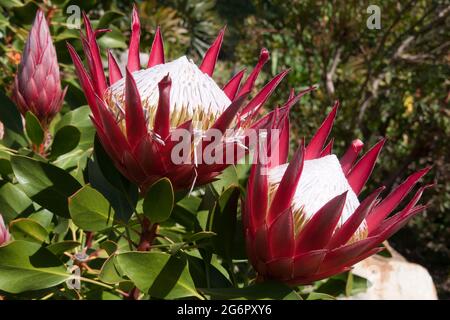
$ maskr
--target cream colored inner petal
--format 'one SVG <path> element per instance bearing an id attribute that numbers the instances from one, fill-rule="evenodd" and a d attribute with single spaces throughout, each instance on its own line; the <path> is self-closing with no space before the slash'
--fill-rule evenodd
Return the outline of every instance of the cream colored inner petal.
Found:
<path id="1" fill-rule="evenodd" d="M 343 172 L 338 159 L 335 155 L 330 155 L 317 159 L 305 161 L 301 177 L 295 193 L 292 205 L 294 213 L 294 219 L 297 233 L 305 225 L 322 206 L 335 197 L 347 191 L 348 191 L 345 205 L 337 227 L 342 226 L 347 219 L 351 216 L 358 207 L 360 203 L 356 195 L 349 184 Z M 270 169 L 269 177 L 270 190 L 272 197 L 278 188 L 280 182 L 287 168 L 287 164 Z M 364 239 L 367 235 L 367 229 L 366 222 L 363 221 L 351 241 L 358 239 Z"/>
<path id="2" fill-rule="evenodd" d="M 183 56 L 173 61 L 163 64 L 157 65 L 151 68 L 135 71 L 133 74 L 142 102 L 148 125 L 150 131 L 153 127 L 154 120 L 159 98 L 158 82 L 169 73 L 172 83 L 170 94 L 170 117 L 171 127 L 176 127 L 191 119 L 195 128 L 205 130 L 209 128 L 231 103 L 229 99 L 209 75 L 204 73 L 190 60 Z M 125 79 L 121 79 L 109 88 L 104 96 L 106 100 L 119 119 L 123 118 Z"/>

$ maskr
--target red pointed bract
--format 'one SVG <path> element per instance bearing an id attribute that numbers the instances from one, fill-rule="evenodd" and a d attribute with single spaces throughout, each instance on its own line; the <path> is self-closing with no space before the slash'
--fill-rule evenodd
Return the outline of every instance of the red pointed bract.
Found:
<path id="1" fill-rule="evenodd" d="M 220 50 L 223 40 L 225 29 L 224 27 L 219 33 L 213 44 L 211 46 L 207 51 L 200 66 L 200 70 L 212 77 L 219 54 Z"/>
<path id="2" fill-rule="evenodd" d="M 131 34 L 131 38 L 129 46 L 127 67 L 130 72 L 134 72 L 135 71 L 140 70 L 140 58 L 139 54 L 140 34 L 140 23 L 139 16 L 137 10 L 136 5 L 134 5 L 132 15 Z"/>
<path id="3" fill-rule="evenodd" d="M 163 64 L 165 63 L 164 52 L 164 48 L 162 36 L 161 31 L 159 25 L 156 30 L 155 36 L 152 45 L 148 62 L 147 67 L 148 68 L 152 67 L 159 64 Z"/>

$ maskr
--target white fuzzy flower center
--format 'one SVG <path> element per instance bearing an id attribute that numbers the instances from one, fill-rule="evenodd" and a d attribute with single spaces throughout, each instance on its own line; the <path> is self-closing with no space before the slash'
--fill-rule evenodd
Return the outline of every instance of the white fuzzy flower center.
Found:
<path id="1" fill-rule="evenodd" d="M 348 182 L 343 172 L 338 159 L 335 155 L 330 155 L 317 159 L 305 161 L 300 180 L 295 193 L 292 205 L 295 213 L 302 216 L 294 218 L 302 224 L 310 219 L 322 206 L 335 197 L 347 191 L 348 191 L 345 204 L 338 226 L 342 225 L 354 212 L 360 204 L 358 199 Z M 284 164 L 271 169 L 269 175 L 269 182 L 271 186 L 272 192 L 275 192 L 286 170 L 288 164 Z M 365 222 L 363 222 L 357 233 L 365 231 Z"/>
<path id="2" fill-rule="evenodd" d="M 173 61 L 163 64 L 157 65 L 151 68 L 135 71 L 133 74 L 141 98 L 148 122 L 149 128 L 153 127 L 154 116 L 158 105 L 159 95 L 158 84 L 162 78 L 168 74 L 172 81 L 170 94 L 171 122 L 171 126 L 175 127 L 183 123 L 188 120 L 192 119 L 195 127 L 199 129 L 208 129 L 213 123 L 231 103 L 229 99 L 210 76 L 202 72 L 194 63 L 183 56 Z M 106 98 L 111 108 L 123 113 L 125 79 L 121 79 L 111 86 L 106 93 Z"/>

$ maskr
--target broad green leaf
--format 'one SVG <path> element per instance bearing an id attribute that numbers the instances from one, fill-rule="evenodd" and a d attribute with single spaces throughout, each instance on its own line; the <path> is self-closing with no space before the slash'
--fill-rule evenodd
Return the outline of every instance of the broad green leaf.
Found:
<path id="1" fill-rule="evenodd" d="M 79 242 L 70 240 L 65 240 L 67 241 L 58 242 L 50 245 L 45 248 L 54 254 L 57 256 L 61 255 L 66 252 L 71 251 L 81 245 Z"/>
<path id="2" fill-rule="evenodd" d="M 54 214 L 49 211 L 45 209 L 38 211 L 33 213 L 28 216 L 28 218 L 35 221 L 47 229 L 51 226 L 54 215 Z"/>
<path id="3" fill-rule="evenodd" d="M 124 35 L 122 31 L 120 31 L 117 27 L 113 26 L 109 26 L 110 32 L 103 34 L 98 40 L 99 45 L 103 48 L 119 49 L 125 49 L 127 46 L 126 42 L 127 40 Z"/>
<path id="4" fill-rule="evenodd" d="M 16 177 L 26 195 L 41 206 L 57 215 L 65 217 L 69 217 L 68 203 L 67 199 L 78 190 L 81 186 L 75 178 L 65 171 L 53 165 L 22 156 L 12 156 L 11 161 L 13 170 Z"/>
<path id="5" fill-rule="evenodd" d="M 224 170 L 211 185 L 212 185 L 216 193 L 219 195 L 231 186 L 239 186 L 239 179 L 236 170 L 234 166 L 230 166 Z"/>
<path id="6" fill-rule="evenodd" d="M 0 120 L 4 126 L 4 135 L 2 141 L 3 144 L 7 146 L 11 145 L 17 142 L 18 143 L 23 146 L 27 145 L 28 143 L 24 137 L 23 132 L 23 128 L 22 117 L 14 103 L 7 97 L 4 91 L 0 90 Z"/>
<path id="7" fill-rule="evenodd" d="M 116 255 L 111 255 L 105 262 L 102 267 L 99 275 L 99 279 L 104 282 L 110 284 L 115 284 L 124 281 L 124 280 L 116 265 Z"/>
<path id="8" fill-rule="evenodd" d="M 0 211 L 6 220 L 9 221 L 13 219 L 31 205 L 32 201 L 28 198 L 24 192 L 15 185 L 9 183 L 5 183 L 0 189 Z"/>
<path id="9" fill-rule="evenodd" d="M 239 187 L 231 187 L 225 190 L 216 203 L 211 212 L 210 219 L 210 226 L 209 230 L 216 233 L 218 235 L 212 238 L 213 243 L 217 253 L 221 255 L 225 259 L 229 260 L 232 258 L 233 244 L 235 236 L 237 216 L 237 208 L 240 192 Z"/>
<path id="10" fill-rule="evenodd" d="M 202 259 L 188 254 L 189 270 L 196 287 L 203 288 L 221 288 L 232 287 L 232 284 L 225 275 L 216 268 L 216 267 Z"/>
<path id="11" fill-rule="evenodd" d="M 88 161 L 88 175 L 91 186 L 103 194 L 103 196 L 107 199 L 114 209 L 116 215 L 115 218 L 126 223 L 128 221 L 135 210 L 138 199 L 138 190 L 137 186 L 133 184 L 123 177 L 114 166 L 111 160 L 106 153 L 97 138 L 94 140 L 94 161 Z"/>
<path id="12" fill-rule="evenodd" d="M 128 276 L 141 291 L 147 293 L 156 298 L 173 299 L 188 297 L 195 297 L 202 298 L 196 290 L 188 269 L 186 258 L 183 256 L 179 257 L 160 252 L 128 252 L 117 255 L 117 262 L 124 275 Z"/>
<path id="13" fill-rule="evenodd" d="M 12 173 L 12 170 L 10 162 L 10 157 L 12 152 L 6 147 L 1 144 L 1 141 L 0 144 L 0 175 L 6 176 Z"/>
<path id="14" fill-rule="evenodd" d="M 209 231 L 202 231 L 191 235 L 186 238 L 186 242 L 193 242 L 198 241 L 216 236 L 216 233 Z"/>
<path id="15" fill-rule="evenodd" d="M 184 198 L 177 202 L 177 205 L 193 214 L 197 213 L 199 207 L 201 203 L 201 199 L 195 196 L 193 196 L 192 195 Z"/>
<path id="16" fill-rule="evenodd" d="M 369 280 L 363 277 L 361 277 L 357 275 L 350 272 L 348 272 L 352 274 L 352 281 L 351 290 L 349 291 L 348 292 L 350 296 L 356 295 L 356 294 L 367 291 L 368 288 L 370 284 Z"/>
<path id="17" fill-rule="evenodd" d="M 307 300 L 335 300 L 337 299 L 333 296 L 328 294 L 315 292 L 311 292 L 306 299 Z"/>
<path id="18" fill-rule="evenodd" d="M 32 143 L 38 146 L 43 142 L 44 138 L 44 131 L 41 125 L 35 115 L 31 112 L 27 112 L 25 116 L 25 124 L 26 132 Z"/>
<path id="19" fill-rule="evenodd" d="M 12 293 L 20 293 L 25 291 L 38 290 L 55 286 L 67 280 L 70 276 L 61 262 L 50 252 L 46 249 L 35 243 L 23 241 L 13 241 L 7 245 L 0 247 L 0 290 Z"/>
<path id="20" fill-rule="evenodd" d="M 20 7 L 24 5 L 25 4 L 21 1 L 17 0 L 0 0 L 0 6 L 4 7 L 8 9 L 11 9 L 15 7 Z"/>
<path id="21" fill-rule="evenodd" d="M 181 225 L 185 227 L 187 231 L 197 232 L 202 230 L 197 220 L 197 211 L 199 206 L 201 202 L 201 199 L 195 196 L 191 195 L 186 197 L 183 199 L 177 202 L 172 211 L 171 218 L 171 222 L 172 220 Z"/>
<path id="22" fill-rule="evenodd" d="M 118 247 L 117 243 L 114 242 L 110 240 L 106 240 L 100 244 L 100 248 L 106 251 L 108 255 L 112 255 L 116 250 L 117 252 Z"/>
<path id="23" fill-rule="evenodd" d="M 55 43 L 59 42 L 60 41 L 65 41 L 71 39 L 79 39 L 79 31 L 75 29 L 64 29 L 64 31 L 58 34 L 53 38 Z"/>
<path id="24" fill-rule="evenodd" d="M 11 222 L 10 226 L 10 230 L 15 240 L 22 240 L 34 242 L 38 243 L 42 243 L 46 241 L 48 237 L 48 233 L 46 229 L 41 225 L 37 222 L 31 219 L 25 218 L 21 218 Z"/>
<path id="25" fill-rule="evenodd" d="M 294 291 L 286 285 L 278 282 L 270 281 L 265 282 L 256 284 L 242 288 L 234 288 L 200 289 L 203 293 L 210 296 L 214 299 L 248 299 L 252 300 L 256 299 L 295 300 L 301 300 L 301 297 Z"/>
<path id="26" fill-rule="evenodd" d="M 112 224 L 114 217 L 114 211 L 108 202 L 100 192 L 87 185 L 82 188 L 72 196 L 69 199 L 69 208 L 71 217 L 73 221 L 77 226 L 86 231 L 101 231 L 112 226 Z"/>
<path id="27" fill-rule="evenodd" d="M 102 15 L 95 28 L 98 29 L 104 29 L 109 27 L 112 22 L 119 18 L 123 17 L 123 13 L 122 13 L 118 11 L 111 11 L 113 10 L 105 12 L 106 13 Z"/>
<path id="28" fill-rule="evenodd" d="M 345 295 L 347 296 L 351 296 L 353 288 L 353 273 L 350 271 L 348 271 L 347 274 L 347 280 L 345 290 Z"/>
<path id="29" fill-rule="evenodd" d="M 23 133 L 23 124 L 21 115 L 14 103 L 12 102 L 4 92 L 0 90 L 0 121 L 3 123 L 5 127 L 17 133 Z M 8 0 L 1 0 L 5 2 L 8 2 Z"/>
<path id="30" fill-rule="evenodd" d="M 61 128 L 55 134 L 51 148 L 51 158 L 55 159 L 61 155 L 67 153 L 76 148 L 80 140 L 80 131 L 75 127 L 70 125 Z"/>
<path id="31" fill-rule="evenodd" d="M 166 178 L 162 178 L 153 184 L 148 190 L 144 200 L 143 207 L 143 211 L 145 216 L 149 218 L 152 223 L 159 223 L 164 221 L 169 218 L 173 208 L 174 200 L 174 195 L 172 186 L 170 180 Z"/>
<path id="32" fill-rule="evenodd" d="M 358 293 L 366 291 L 368 286 L 368 280 L 362 277 L 353 274 L 350 276 L 348 272 L 346 272 L 334 276 L 325 280 L 318 287 L 314 292 L 323 293 L 333 296 L 338 296 L 344 294 L 348 296 L 354 295 Z"/>
<path id="33" fill-rule="evenodd" d="M 93 143 L 95 134 L 95 130 L 89 117 L 91 111 L 90 110 L 89 106 L 83 106 L 75 109 L 71 111 L 66 113 L 56 125 L 54 130 L 57 132 L 61 129 L 67 126 L 73 126 L 77 128 L 80 132 L 80 139 L 78 147 L 84 150 L 91 148 Z M 76 37 L 79 37 L 78 33 Z"/>

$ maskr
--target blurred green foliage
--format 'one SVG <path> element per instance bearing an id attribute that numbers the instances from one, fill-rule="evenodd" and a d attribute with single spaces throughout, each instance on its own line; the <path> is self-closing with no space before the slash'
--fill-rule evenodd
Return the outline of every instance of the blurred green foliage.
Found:
<path id="1" fill-rule="evenodd" d="M 168 60 L 186 53 L 197 62 L 222 26 L 228 26 L 216 79 L 223 84 L 234 73 L 244 67 L 250 67 L 255 63 L 261 46 L 271 50 L 271 59 L 260 80 L 261 84 L 283 69 L 290 67 L 291 71 L 268 105 L 267 110 L 286 100 L 290 88 L 297 90 L 316 83 L 320 89 L 302 100 L 300 105 L 294 108 L 292 116 L 293 146 L 303 135 L 308 139 L 320 124 L 335 99 L 340 99 L 341 107 L 333 133 L 335 153 L 341 154 L 353 139 L 359 138 L 366 143 L 366 149 L 383 136 L 388 140 L 367 189 L 383 184 L 390 189 L 415 170 L 430 165 L 434 166 L 426 181 L 437 185 L 425 194 L 424 201 L 430 203 L 427 211 L 415 219 L 392 240 L 395 248 L 412 260 L 423 264 L 431 271 L 442 297 L 450 297 L 449 273 L 450 185 L 450 166 L 447 159 L 450 154 L 450 115 L 449 100 L 450 52 L 450 6 L 445 0 L 398 1 L 390 0 L 381 2 L 381 30 L 369 30 L 366 25 L 368 3 L 364 1 L 278 0 L 161 0 L 136 1 L 142 21 L 141 52 L 149 52 L 156 26 L 160 24 L 165 40 L 165 49 Z M 79 88 L 65 45 L 68 40 L 80 50 L 79 30 L 68 28 L 69 6 L 76 5 L 88 12 L 96 27 L 108 28 L 113 31 L 102 35 L 99 41 L 104 53 L 106 48 L 112 48 L 115 55 L 120 56 L 127 46 L 133 1 L 125 0 L 62 0 L 44 1 L 15 0 L 0 2 L 0 84 L 2 91 L 9 92 L 27 33 L 37 8 L 41 6 L 50 22 L 63 74 L 63 84 L 69 86 L 64 112 L 85 104 L 84 96 Z"/>

